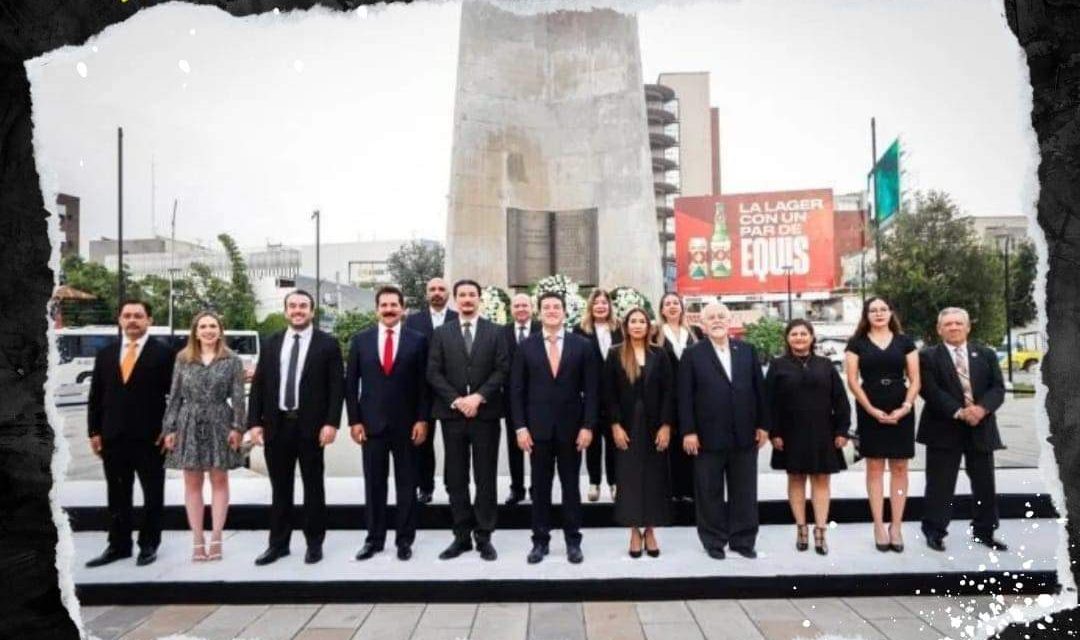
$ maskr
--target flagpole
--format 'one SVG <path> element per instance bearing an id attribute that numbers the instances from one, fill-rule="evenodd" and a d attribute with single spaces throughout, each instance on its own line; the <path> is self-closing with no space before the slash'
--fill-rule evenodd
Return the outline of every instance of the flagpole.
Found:
<path id="1" fill-rule="evenodd" d="M 878 157 L 876 149 L 876 120 L 873 116 L 871 119 L 871 140 L 872 152 L 871 177 L 872 175 L 871 187 L 874 192 L 874 206 L 876 209 L 876 180 L 875 171 Z M 874 268 L 875 282 L 879 274 L 880 254 L 880 226 L 876 217 L 873 217 L 874 233 L 875 264 Z M 869 211 L 874 212 L 873 207 Z"/>

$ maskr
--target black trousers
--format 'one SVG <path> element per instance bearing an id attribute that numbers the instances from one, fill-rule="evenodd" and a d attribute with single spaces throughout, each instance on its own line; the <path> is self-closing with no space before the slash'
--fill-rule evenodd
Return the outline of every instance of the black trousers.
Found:
<path id="1" fill-rule="evenodd" d="M 594 431 L 594 436 L 589 446 L 586 450 L 586 464 L 590 485 L 601 485 L 605 468 L 606 470 L 607 485 L 617 485 L 616 476 L 615 446 L 612 437 L 611 426 L 608 422 L 601 420 Z"/>
<path id="2" fill-rule="evenodd" d="M 562 490 L 562 508 L 564 537 L 568 545 L 580 545 L 582 537 L 580 532 L 582 517 L 579 483 L 581 456 L 573 439 L 567 440 L 552 439 L 547 441 L 535 441 L 530 455 L 532 496 L 531 512 L 534 543 L 546 544 L 550 541 L 552 488 L 555 470 L 557 470 Z"/>
<path id="3" fill-rule="evenodd" d="M 757 447 L 745 449 L 731 449 L 723 451 L 699 451 L 694 462 L 696 519 L 699 538 L 706 549 L 722 549 L 726 545 L 733 549 L 754 549 L 759 523 L 757 496 Z"/>
<path id="4" fill-rule="evenodd" d="M 270 519 L 269 546 L 273 548 L 284 550 L 289 548 L 292 531 L 291 515 L 294 503 L 295 472 L 298 461 L 304 492 L 304 535 L 308 546 L 319 546 L 324 541 L 327 524 L 327 515 L 324 484 L 324 450 L 319 445 L 316 433 L 309 428 L 302 428 L 295 420 L 286 418 L 281 422 L 279 432 L 265 442 L 265 455 L 271 482 L 272 500 Z"/>
<path id="5" fill-rule="evenodd" d="M 436 426 L 439 422 L 432 420 L 428 436 L 420 446 L 411 448 L 413 454 L 417 489 L 427 493 L 433 493 L 436 462 L 434 446 Z"/>
<path id="6" fill-rule="evenodd" d="M 363 469 L 365 481 L 365 509 L 367 532 L 366 542 L 380 548 L 384 547 L 388 523 L 387 508 L 388 483 L 390 460 L 392 455 L 395 481 L 396 530 L 395 543 L 398 547 L 411 545 L 415 539 L 417 513 L 416 478 L 416 447 L 410 439 L 410 429 L 401 430 L 369 437 L 362 446 Z"/>
<path id="7" fill-rule="evenodd" d="M 993 452 L 977 452 L 973 448 L 951 449 L 928 447 L 926 457 L 926 485 L 923 511 L 922 530 L 928 535 L 945 536 L 952 517 L 955 487 L 962 455 L 964 459 L 966 472 L 972 488 L 973 514 L 972 528 L 974 536 L 985 539 L 990 537 L 999 524 L 999 516 L 995 484 Z"/>
<path id="8" fill-rule="evenodd" d="M 504 420 L 506 440 L 506 450 L 511 479 L 510 489 L 512 494 L 519 495 L 523 495 L 526 491 L 524 479 L 524 453 L 517 444 L 516 435 L 516 431 L 508 414 Z"/>
<path id="9" fill-rule="evenodd" d="M 129 552 L 132 548 L 133 514 L 133 484 L 137 475 L 143 494 L 143 517 L 138 536 L 139 549 L 154 550 L 160 545 L 165 474 L 164 459 L 159 447 L 152 442 L 137 442 L 119 440 L 105 442 L 102 451 L 103 466 L 107 484 L 107 496 L 109 520 L 108 545 L 121 552 Z"/>
<path id="10" fill-rule="evenodd" d="M 497 503 L 497 467 L 500 430 L 499 420 L 450 420 L 443 423 L 444 462 L 446 483 L 453 520 L 454 538 L 464 542 L 473 534 L 477 541 L 489 541 L 496 525 Z M 470 468 L 476 488 L 475 501 L 471 500 L 469 480 Z"/>

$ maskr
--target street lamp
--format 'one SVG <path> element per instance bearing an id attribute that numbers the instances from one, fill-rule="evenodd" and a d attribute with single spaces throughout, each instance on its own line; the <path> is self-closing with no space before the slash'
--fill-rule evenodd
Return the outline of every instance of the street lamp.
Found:
<path id="1" fill-rule="evenodd" d="M 787 319 L 789 323 L 792 319 L 793 315 L 792 304 L 792 293 L 791 274 L 793 270 L 793 265 L 789 264 L 780 268 L 786 273 L 787 295 Z"/>
<path id="2" fill-rule="evenodd" d="M 321 302 L 320 293 L 321 284 L 320 279 L 320 212 L 317 208 L 312 214 L 311 219 L 315 221 L 315 281 L 315 306 L 314 311 L 316 324 L 319 320 L 318 315 L 319 306 Z"/>
<path id="3" fill-rule="evenodd" d="M 1006 334 L 1006 351 L 1007 373 L 1010 384 L 1013 382 L 1013 361 L 1012 352 L 1013 350 L 1011 328 L 1011 314 L 1009 260 L 1009 250 L 1011 242 L 1011 235 L 1006 231 L 1005 233 L 996 237 L 996 239 L 1003 252 L 1004 264 L 1004 284 L 1005 306 Z"/>

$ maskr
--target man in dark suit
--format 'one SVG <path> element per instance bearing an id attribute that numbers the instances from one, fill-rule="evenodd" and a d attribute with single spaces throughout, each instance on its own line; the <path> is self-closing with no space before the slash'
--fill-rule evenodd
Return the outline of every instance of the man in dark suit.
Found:
<path id="1" fill-rule="evenodd" d="M 120 305 L 118 321 L 123 332 L 123 346 L 117 341 L 100 350 L 95 359 L 88 399 L 88 433 L 92 451 L 102 459 L 106 478 L 109 521 L 108 546 L 102 554 L 86 563 L 87 568 L 101 566 L 132 555 L 132 495 L 134 478 L 137 474 L 142 489 L 144 517 L 138 536 L 139 554 L 135 564 L 143 566 L 154 562 L 160 539 L 165 474 L 161 428 L 175 357 L 170 349 L 147 334 L 152 321 L 150 305 L 142 301 L 128 300 Z"/>
<path id="2" fill-rule="evenodd" d="M 433 416 L 442 421 L 445 475 L 453 519 L 454 541 L 439 555 L 440 559 L 454 558 L 473 548 L 470 534 L 475 538 L 477 549 L 484 560 L 496 560 L 497 554 L 490 540 L 496 524 L 497 502 L 497 468 L 501 418 L 504 412 L 503 386 L 509 375 L 507 348 L 497 326 L 479 315 L 481 286 L 473 280 L 458 280 L 452 289 L 459 316 L 434 331 L 428 359 L 427 380 L 433 393 Z M 476 491 L 475 503 L 471 504 L 469 485 L 470 457 Z"/>
<path id="3" fill-rule="evenodd" d="M 711 303 L 701 311 L 708 338 L 687 347 L 680 362 L 678 387 L 680 426 L 685 451 L 694 458 L 694 475 L 696 518 L 699 538 L 709 556 L 715 559 L 724 559 L 724 546 L 748 559 L 756 557 L 755 544 L 758 531 L 757 478 L 757 452 L 769 439 L 763 426 L 765 418 L 764 384 L 760 365 L 752 345 L 727 337 L 731 314 L 723 304 Z"/>
<path id="4" fill-rule="evenodd" d="M 526 559 L 531 565 L 541 561 L 549 552 L 551 495 L 554 468 L 557 467 L 562 490 L 563 524 L 568 560 L 575 564 L 582 562 L 580 525 L 582 520 L 579 480 L 581 454 L 591 442 L 598 415 L 599 358 L 586 339 L 564 330 L 565 302 L 557 293 L 544 293 L 539 298 L 542 329 L 521 343 L 514 358 L 511 375 L 511 395 L 512 415 L 518 446 L 530 456 L 531 471 L 533 547 Z"/>
<path id="5" fill-rule="evenodd" d="M 312 564 L 321 560 L 327 520 L 324 483 L 324 448 L 335 440 L 341 417 L 344 379 L 341 349 L 335 338 L 313 326 L 314 300 L 307 291 L 297 290 L 285 296 L 284 306 L 289 328 L 270 337 L 260 355 L 250 388 L 248 420 L 252 443 L 265 443 L 265 455 L 272 488 L 272 500 L 268 549 L 255 560 L 256 565 L 266 565 L 288 555 L 292 528 L 290 515 L 293 508 L 295 469 L 298 461 L 304 489 L 304 533 L 307 545 L 305 563 Z"/>
<path id="6" fill-rule="evenodd" d="M 396 500 L 396 537 L 397 556 L 401 561 L 411 558 L 416 526 L 416 462 L 415 449 L 425 441 L 429 422 L 430 402 L 425 378 L 429 344 L 423 335 L 402 326 L 401 319 L 404 312 L 404 296 L 398 287 L 383 286 L 376 293 L 378 325 L 359 333 L 351 339 L 346 378 L 346 404 L 352 439 L 361 445 L 365 486 L 367 536 L 364 544 L 356 555 L 356 560 L 367 560 L 384 549 L 387 526 L 387 498 L 390 457 L 393 456 Z"/>
<path id="7" fill-rule="evenodd" d="M 920 394 L 925 401 L 916 440 L 926 446 L 926 482 L 922 528 L 929 548 L 944 552 L 944 540 L 950 520 L 960 460 L 963 455 L 972 490 L 974 516 L 972 530 L 975 541 L 995 550 L 1004 551 L 1008 546 L 992 537 L 999 523 L 993 452 L 1003 448 L 994 413 L 1004 402 L 1005 387 L 995 352 L 988 347 L 968 342 L 970 322 L 967 311 L 950 306 L 938 314 L 937 331 L 943 342 L 920 353 Z"/>
<path id="8" fill-rule="evenodd" d="M 511 313 L 513 321 L 501 328 L 501 332 L 507 347 L 508 360 L 512 362 L 520 343 L 535 333 L 540 331 L 540 322 L 532 318 L 533 314 L 532 300 L 528 294 L 518 293 L 511 298 Z M 504 504 L 511 506 L 522 502 L 527 496 L 524 479 L 524 452 L 517 446 L 516 434 L 510 413 L 509 390 L 509 374 L 504 387 L 505 411 L 506 450 L 511 478 L 510 493 Z"/>
<path id="9" fill-rule="evenodd" d="M 449 292 L 447 284 L 443 278 L 437 277 L 431 279 L 426 286 L 427 308 L 408 315 L 405 319 L 405 327 L 420 333 L 427 339 L 429 346 L 434 331 L 445 323 L 456 318 L 458 314 L 447 306 Z M 421 504 L 431 503 L 434 488 L 435 460 L 434 446 L 435 423 L 431 423 L 428 436 L 414 451 L 417 458 L 417 483 L 418 499 Z"/>

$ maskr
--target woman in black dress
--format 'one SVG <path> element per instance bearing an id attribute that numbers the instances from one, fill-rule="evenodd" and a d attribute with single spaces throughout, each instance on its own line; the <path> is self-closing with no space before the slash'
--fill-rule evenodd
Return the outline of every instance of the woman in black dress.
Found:
<path id="1" fill-rule="evenodd" d="M 639 558 L 643 548 L 650 557 L 657 557 L 660 552 L 653 527 L 671 524 L 671 499 L 667 449 L 670 443 L 675 401 L 675 381 L 668 358 L 662 349 L 649 343 L 651 322 L 646 312 L 640 308 L 633 308 L 624 318 L 622 328 L 626 341 L 611 349 L 604 366 L 604 394 L 620 473 L 619 488 L 615 500 L 615 521 L 631 528 L 629 556 Z"/>
<path id="2" fill-rule="evenodd" d="M 671 367 L 671 376 L 677 380 L 679 362 L 685 348 L 694 343 L 703 337 L 698 327 L 691 327 L 687 321 L 684 304 L 677 293 L 669 292 L 662 297 L 659 304 L 660 313 L 655 334 L 655 344 L 664 349 L 668 356 Z M 693 459 L 679 446 L 669 447 L 672 490 L 672 496 L 674 500 L 692 501 L 694 493 L 693 480 Z M 678 405 L 676 401 L 672 428 L 678 431 Z"/>
<path id="3" fill-rule="evenodd" d="M 799 319 L 789 322 L 785 330 L 785 354 L 771 361 L 765 381 L 768 427 L 773 448 L 771 467 L 786 470 L 788 475 L 788 498 L 797 527 L 796 548 L 801 551 L 808 549 L 806 517 L 806 483 L 809 476 L 815 524 L 814 529 L 815 550 L 823 556 L 828 552 L 825 540 L 830 498 L 830 475 L 846 468 L 841 450 L 847 443 L 847 434 L 850 423 L 850 408 L 843 382 L 828 358 L 813 354 L 814 330 L 809 322 Z"/>
<path id="4" fill-rule="evenodd" d="M 857 418 L 860 454 L 866 459 L 866 483 L 874 526 L 875 547 L 882 552 L 903 550 L 902 522 L 908 489 L 908 462 L 914 455 L 914 402 L 920 387 L 918 354 L 913 340 L 902 333 L 900 323 L 889 303 L 878 295 L 866 300 L 859 323 L 846 348 L 845 364 L 847 383 L 857 402 Z M 884 524 L 884 473 L 887 465 L 890 475 L 889 497 L 891 520 L 887 531 Z"/>
<path id="5" fill-rule="evenodd" d="M 587 300 L 579 326 L 574 328 L 574 332 L 588 339 L 594 346 L 595 351 L 602 364 L 607 357 L 612 346 L 619 344 L 622 340 L 618 321 L 614 314 L 609 294 L 603 289 L 598 287 L 592 290 Z M 616 495 L 616 479 L 615 450 L 611 443 L 610 420 L 606 415 L 606 403 L 601 392 L 598 423 L 591 443 L 586 451 L 585 460 L 589 481 L 587 496 L 588 501 L 595 502 L 599 500 L 604 468 L 612 500 Z"/>

